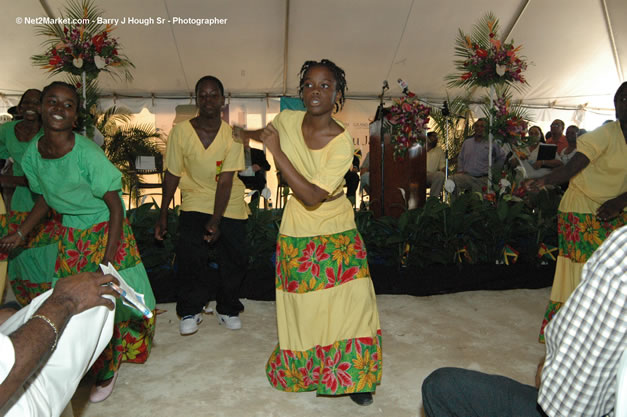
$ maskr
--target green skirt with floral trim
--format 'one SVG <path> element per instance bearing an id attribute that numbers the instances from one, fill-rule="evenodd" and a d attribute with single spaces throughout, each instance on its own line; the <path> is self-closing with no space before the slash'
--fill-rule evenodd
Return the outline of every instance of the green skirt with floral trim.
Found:
<path id="1" fill-rule="evenodd" d="M 150 319 L 146 319 L 138 310 L 124 305 L 119 298 L 116 305 L 113 336 L 110 343 L 92 367 L 91 371 L 97 374 L 97 381 L 103 381 L 113 377 L 122 362 L 143 363 L 147 360 L 151 350 L 155 327 L 155 315 Z M 108 222 L 102 222 L 94 225 L 88 229 L 80 229 L 65 227 L 59 243 L 58 255 L 55 267 L 56 277 L 54 281 L 82 272 L 99 272 L 99 264 L 104 255 L 108 236 Z M 127 283 L 139 293 L 144 295 L 146 305 L 153 310 L 155 306 L 155 299 L 146 272 L 144 268 L 130 224 L 124 219 L 121 239 L 113 264 Z"/>
<path id="2" fill-rule="evenodd" d="M 279 235 L 277 246 L 276 276 L 277 298 L 286 297 L 297 304 L 289 306 L 298 311 L 300 300 L 313 295 L 329 305 L 329 310 L 348 312 L 344 315 L 319 314 L 295 331 L 293 323 L 287 324 L 288 332 L 304 333 L 313 332 L 313 337 L 328 332 L 334 335 L 334 329 L 341 329 L 340 334 L 355 333 L 353 337 L 345 338 L 328 343 L 316 343 L 303 350 L 281 349 L 281 320 L 279 320 L 279 343 L 267 362 L 266 371 L 269 382 L 277 389 L 290 392 L 315 391 L 321 395 L 340 395 L 361 392 L 374 392 L 381 381 L 382 371 L 382 339 L 373 287 L 370 278 L 365 246 L 357 230 L 353 230 L 329 235 L 301 238 Z M 367 297 L 353 297 L 348 293 L 349 297 L 334 298 L 333 291 L 348 289 L 354 293 L 354 283 L 358 280 L 365 280 L 359 283 L 361 290 L 367 292 Z M 290 320 L 291 312 L 279 311 L 283 304 L 277 301 L 277 317 L 286 317 Z M 362 323 L 367 323 L 368 336 L 364 337 Z M 357 335 L 358 329 L 351 328 L 351 322 L 361 329 L 362 335 Z M 337 304 L 343 304 L 336 310 Z"/>
<path id="3" fill-rule="evenodd" d="M 576 288 L 569 288 L 569 284 L 563 281 L 566 276 L 573 282 L 580 282 L 580 277 L 573 278 L 572 275 L 579 273 L 580 268 L 575 268 L 576 264 L 580 266 L 585 263 L 612 232 L 627 223 L 627 214 L 624 212 L 616 218 L 610 221 L 600 221 L 595 214 L 567 212 L 558 212 L 558 240 L 559 246 L 558 263 L 555 275 L 554 286 L 561 286 L 571 293 Z M 541 327 L 539 338 L 539 343 L 544 343 L 544 329 L 562 306 L 565 300 L 549 300 Z M 566 258 L 570 262 L 563 262 Z"/>
<path id="4" fill-rule="evenodd" d="M 17 301 L 23 306 L 27 305 L 36 297 L 51 288 L 51 283 L 55 272 L 54 267 L 58 251 L 58 243 L 62 227 L 59 214 L 52 213 L 41 223 L 36 226 L 26 238 L 24 243 L 7 254 L 2 254 L 0 260 L 8 259 L 8 277 Z M 24 222 L 29 213 L 12 211 L 8 214 L 0 215 L 0 236 L 15 233 L 20 225 Z"/>

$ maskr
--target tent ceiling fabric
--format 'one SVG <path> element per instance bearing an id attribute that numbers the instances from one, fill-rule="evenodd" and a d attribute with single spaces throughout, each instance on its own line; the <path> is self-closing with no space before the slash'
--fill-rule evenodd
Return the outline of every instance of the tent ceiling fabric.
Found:
<path id="1" fill-rule="evenodd" d="M 287 95 L 296 95 L 299 68 L 305 60 L 329 58 L 346 70 L 350 96 L 374 97 L 379 94 L 383 80 L 389 80 L 391 96 L 401 94 L 395 80 L 402 77 L 420 97 L 439 99 L 461 93 L 446 88 L 443 77 L 453 71 L 454 43 L 458 28 L 470 33 L 474 23 L 490 10 L 500 19 L 502 34 L 517 21 L 509 38 L 524 46 L 522 52 L 530 63 L 526 76 L 530 85 L 519 97 L 527 104 L 565 106 L 587 105 L 592 108 L 613 108 L 613 94 L 621 81 L 627 79 L 627 28 L 623 23 L 627 8 L 626 0 L 511 0 L 506 2 L 491 0 L 429 2 L 422 0 L 323 0 L 312 2 L 301 0 L 214 0 L 200 2 L 195 0 L 95 0 L 107 18 L 170 19 L 177 17 L 229 19 L 225 25 L 157 24 L 120 24 L 112 34 L 120 39 L 126 54 L 136 66 L 133 82 L 127 83 L 104 74 L 99 78 L 102 91 L 124 95 L 189 96 L 197 79 L 206 74 L 218 75 L 232 96 L 282 95 L 284 70 L 287 78 Z M 1 55 L 5 57 L 0 83 L 0 93 L 18 94 L 31 87 L 41 87 L 51 81 L 46 72 L 30 64 L 30 55 L 42 52 L 40 37 L 35 36 L 35 25 L 16 24 L 16 18 L 46 16 L 40 1 L 26 0 L 3 3 Z M 623 70 L 619 75 L 604 9 L 604 2 L 611 20 L 617 55 Z M 285 11 L 289 1 L 287 65 L 284 69 Z M 43 0 L 57 17 L 64 4 L 63 0 Z"/>

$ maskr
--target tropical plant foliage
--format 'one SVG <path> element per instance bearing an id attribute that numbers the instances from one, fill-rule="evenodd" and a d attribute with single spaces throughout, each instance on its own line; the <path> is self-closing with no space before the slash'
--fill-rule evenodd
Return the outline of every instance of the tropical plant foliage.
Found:
<path id="1" fill-rule="evenodd" d="M 131 198 L 138 200 L 140 196 L 137 185 L 142 181 L 136 170 L 135 163 L 138 156 L 155 156 L 158 170 L 162 167 L 162 157 L 165 143 L 162 137 L 152 124 L 139 124 L 131 123 L 131 115 L 129 110 L 112 107 L 99 116 L 96 121 L 96 126 L 104 137 L 103 150 L 111 162 L 119 168 L 122 173 L 123 187 L 132 191 Z"/>
<path id="2" fill-rule="evenodd" d="M 459 96 L 452 99 L 447 100 L 449 112 L 448 116 L 444 115 L 442 109 L 437 107 L 431 107 L 431 118 L 434 124 L 432 128 L 438 135 L 440 139 L 438 145 L 448 152 L 449 166 L 451 170 L 455 167 L 456 161 L 463 143 L 466 138 L 470 136 L 471 128 L 470 120 L 471 118 L 471 111 L 468 105 L 470 100 L 468 96 Z M 448 133 L 448 141 L 447 138 L 447 131 Z"/>
<path id="3" fill-rule="evenodd" d="M 525 60 L 518 54 L 521 46 L 515 47 L 512 42 L 507 42 L 499 39 L 499 21 L 491 12 L 483 16 L 473 28 L 472 33 L 468 35 L 460 29 L 455 44 L 455 56 L 459 58 L 453 62 L 459 72 L 446 77 L 449 87 L 472 87 L 476 86 L 487 87 L 497 84 L 523 85 L 527 83 L 522 73 L 527 67 Z"/>

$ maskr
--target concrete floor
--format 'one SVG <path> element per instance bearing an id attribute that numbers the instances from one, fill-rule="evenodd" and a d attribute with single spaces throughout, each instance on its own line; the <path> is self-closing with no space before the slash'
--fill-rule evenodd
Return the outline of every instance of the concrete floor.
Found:
<path id="1" fill-rule="evenodd" d="M 273 302 L 243 300 L 247 310 L 242 314 L 243 330 L 229 331 L 219 325 L 213 315 L 205 315 L 198 334 L 186 337 L 179 336 L 174 304 L 162 304 L 157 307 L 167 311 L 158 316 L 154 347 L 149 361 L 143 365 L 123 364 L 114 392 L 108 400 L 98 404 L 91 404 L 87 401 L 90 381 L 84 379 L 72 402 L 75 417 L 145 416 L 154 417 L 256 417 L 294 417 L 377 416 L 400 417 L 423 415 L 420 388 L 422 380 L 434 369 L 444 366 L 457 366 L 505 375 L 529 384 L 533 383 L 537 363 L 544 354 L 544 346 L 537 343 L 537 336 L 549 293 L 549 288 L 536 290 L 482 291 L 424 297 L 381 295 L 377 297 L 383 332 L 383 381 L 376 394 L 374 404 L 368 407 L 359 407 L 348 398 L 317 398 L 315 393 L 286 393 L 275 390 L 267 382 L 264 371 L 266 361 L 276 342 L 275 306 Z"/>

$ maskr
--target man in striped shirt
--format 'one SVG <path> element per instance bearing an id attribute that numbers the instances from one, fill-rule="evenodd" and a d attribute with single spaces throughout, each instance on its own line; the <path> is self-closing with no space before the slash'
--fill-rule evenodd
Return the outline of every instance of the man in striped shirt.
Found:
<path id="1" fill-rule="evenodd" d="M 616 399 L 617 370 L 622 353 L 627 347 L 627 225 L 612 233 L 587 262 L 583 270 L 581 283 L 546 328 L 546 360 L 541 373 L 539 390 L 505 377 L 456 368 L 442 368 L 435 371 L 423 382 L 422 392 L 425 411 L 428 417 L 459 416 L 503 417 L 508 416 L 524 417 L 529 416 L 613 416 Z"/>

